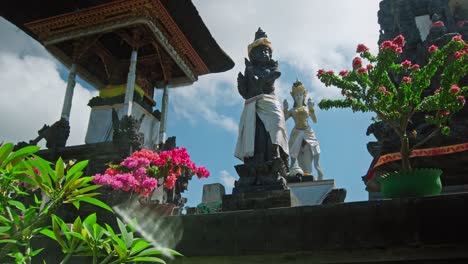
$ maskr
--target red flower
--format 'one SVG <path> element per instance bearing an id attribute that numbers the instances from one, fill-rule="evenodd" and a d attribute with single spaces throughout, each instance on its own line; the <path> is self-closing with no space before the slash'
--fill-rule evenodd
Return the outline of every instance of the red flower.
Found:
<path id="1" fill-rule="evenodd" d="M 464 96 L 459 95 L 458 97 L 457 95 L 457 99 L 462 105 L 463 107 L 465 105 L 466 101 L 464 97 Z"/>
<path id="2" fill-rule="evenodd" d="M 439 94 L 439 93 L 441 89 L 441 87 L 440 87 L 434 91 L 434 94 Z"/>
<path id="3" fill-rule="evenodd" d="M 334 71 L 332 70 L 330 70 L 325 73 L 331 76 L 335 75 L 334 74 Z"/>
<path id="4" fill-rule="evenodd" d="M 454 84 L 455 85 L 452 85 L 449 91 L 454 94 L 458 94 L 460 91 L 460 89 L 458 85 Z"/>
<path id="5" fill-rule="evenodd" d="M 339 72 L 339 75 L 343 77 L 347 75 L 348 74 L 348 70 L 343 70 Z"/>
<path id="6" fill-rule="evenodd" d="M 356 51 L 357 53 L 361 53 L 365 52 L 369 50 L 369 48 L 363 44 L 358 44 Z"/>
<path id="7" fill-rule="evenodd" d="M 439 116 L 447 116 L 451 113 L 447 110 L 439 110 L 437 114 Z"/>
<path id="8" fill-rule="evenodd" d="M 317 77 L 319 77 L 326 72 L 324 69 L 319 69 L 317 72 Z"/>
<path id="9" fill-rule="evenodd" d="M 431 25 L 431 27 L 440 27 L 445 26 L 444 22 L 440 21 L 436 21 L 438 22 L 433 22 Z"/>
<path id="10" fill-rule="evenodd" d="M 455 41 L 459 41 L 463 42 L 463 40 L 462 35 L 457 35 L 453 37 L 452 40 Z"/>
<path id="11" fill-rule="evenodd" d="M 362 66 L 362 62 L 361 58 L 357 57 L 355 57 L 352 62 L 353 69 L 356 69 L 361 67 Z"/>
<path id="12" fill-rule="evenodd" d="M 412 81 L 413 80 L 409 77 L 403 77 L 402 82 L 405 83 L 411 83 Z"/>
<path id="13" fill-rule="evenodd" d="M 411 61 L 407 60 L 406 60 L 402 62 L 401 65 L 403 67 L 407 69 L 409 69 L 411 67 L 412 63 Z"/>
<path id="14" fill-rule="evenodd" d="M 387 87 L 381 86 L 378 88 L 380 90 L 378 91 L 385 92 L 387 91 L 386 88 Z"/>
<path id="15" fill-rule="evenodd" d="M 418 64 L 414 64 L 412 67 L 413 70 L 417 70 L 421 68 L 420 67 Z"/>
<path id="16" fill-rule="evenodd" d="M 370 64 L 368 64 L 366 67 L 367 70 L 370 70 L 374 67 Z"/>
<path id="17" fill-rule="evenodd" d="M 462 54 L 458 51 L 454 53 L 453 56 L 455 59 L 461 59 L 462 58 Z"/>
<path id="18" fill-rule="evenodd" d="M 401 49 L 403 48 L 399 47 L 394 50 L 396 52 L 394 53 L 400 54 L 404 51 Z"/>
<path id="19" fill-rule="evenodd" d="M 398 36 L 394 38 L 393 43 L 402 48 L 403 46 L 404 48 L 405 42 L 404 36 L 400 34 L 399 36 L 398 34 Z"/>
<path id="20" fill-rule="evenodd" d="M 345 90 L 343 89 L 342 88 L 341 93 L 344 97 L 346 94 L 347 94 Z"/>
<path id="21" fill-rule="evenodd" d="M 387 49 L 391 47 L 392 47 L 393 43 L 392 41 L 387 40 L 383 42 L 382 43 L 380 47 L 382 49 Z"/>
<path id="22" fill-rule="evenodd" d="M 434 53 L 438 48 L 437 46 L 433 45 L 432 45 L 428 48 L 428 52 L 430 53 Z"/>
<path id="23" fill-rule="evenodd" d="M 365 68 L 361 68 L 363 67 L 359 68 L 357 72 L 359 73 L 357 74 L 362 74 L 367 73 L 368 70 Z"/>

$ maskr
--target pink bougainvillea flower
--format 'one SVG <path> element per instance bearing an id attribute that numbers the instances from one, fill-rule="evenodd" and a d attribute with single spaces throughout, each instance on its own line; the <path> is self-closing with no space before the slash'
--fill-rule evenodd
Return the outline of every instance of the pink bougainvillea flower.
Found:
<path id="1" fill-rule="evenodd" d="M 332 70 L 330 70 L 325 73 L 331 76 L 335 75 L 334 74 L 334 71 Z"/>
<path id="2" fill-rule="evenodd" d="M 202 166 L 197 169 L 197 173 L 196 173 L 199 178 L 205 178 L 209 177 L 210 173 L 209 172 L 206 168 L 207 167 Z"/>
<path id="3" fill-rule="evenodd" d="M 434 94 L 439 94 L 441 89 L 441 87 L 440 87 L 434 91 Z"/>
<path id="4" fill-rule="evenodd" d="M 371 70 L 373 68 L 372 64 L 368 64 L 366 67 L 367 70 Z"/>
<path id="5" fill-rule="evenodd" d="M 454 84 L 455 85 L 452 85 L 449 91 L 454 94 L 458 94 L 460 91 L 460 87 L 458 85 Z"/>
<path id="6" fill-rule="evenodd" d="M 368 69 L 367 71 L 367 68 L 360 67 L 362 68 L 359 68 L 357 72 L 359 73 L 357 74 L 362 74 L 367 73 Z"/>
<path id="7" fill-rule="evenodd" d="M 385 86 L 381 86 L 377 89 L 382 92 L 386 92 L 387 90 Z"/>
<path id="8" fill-rule="evenodd" d="M 428 52 L 430 53 L 434 53 L 438 48 L 437 46 L 433 45 L 432 45 L 428 48 Z"/>
<path id="9" fill-rule="evenodd" d="M 362 59 L 358 57 L 355 57 L 352 62 L 353 69 L 356 69 L 361 67 L 362 65 Z"/>
<path id="10" fill-rule="evenodd" d="M 358 44 L 356 51 L 357 53 L 361 53 L 365 52 L 369 50 L 369 48 L 363 44 Z"/>
<path id="11" fill-rule="evenodd" d="M 347 75 L 349 72 L 348 70 L 341 70 L 339 73 L 339 75 L 343 77 Z"/>
<path id="12" fill-rule="evenodd" d="M 405 83 L 411 83 L 412 82 L 412 78 L 410 77 L 403 77 L 402 82 Z"/>
<path id="13" fill-rule="evenodd" d="M 414 64 L 412 67 L 413 70 L 417 70 L 421 68 L 420 67 L 418 64 Z"/>
<path id="14" fill-rule="evenodd" d="M 411 67 L 412 63 L 411 61 L 407 60 L 406 60 L 402 62 L 401 65 L 403 67 L 406 69 L 409 69 Z"/>

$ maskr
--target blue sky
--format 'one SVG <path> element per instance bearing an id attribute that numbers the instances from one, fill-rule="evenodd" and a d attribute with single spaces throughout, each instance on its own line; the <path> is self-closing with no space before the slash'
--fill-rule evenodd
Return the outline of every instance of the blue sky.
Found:
<path id="1" fill-rule="evenodd" d="M 378 29 L 377 18 L 378 0 L 331 0 L 327 1 L 309 0 L 283 1 L 260 0 L 256 1 L 240 0 L 221 1 L 213 0 L 194 0 L 195 5 L 208 28 L 218 43 L 235 62 L 236 66 L 228 72 L 203 76 L 194 85 L 171 90 L 168 118 L 168 135 L 177 137 L 177 146 L 186 147 L 196 163 L 207 167 L 213 175 L 208 179 L 193 179 L 185 196 L 189 199 L 188 206 L 196 206 L 201 200 L 203 184 L 219 182 L 226 186 L 227 192 L 231 192 L 233 180 L 238 178 L 233 167 L 241 162 L 233 156 L 237 135 L 237 125 L 242 109 L 242 98 L 237 94 L 236 77 L 238 72 L 243 71 L 247 48 L 259 26 L 266 32 L 273 44 L 273 58 L 278 60 L 282 75 L 276 84 L 277 94 L 281 101 L 286 98 L 292 106 L 292 99 L 289 95 L 291 85 L 297 77 L 303 82 L 316 103 L 323 98 L 337 98 L 341 95 L 337 88 L 323 86 L 314 75 L 319 68 L 338 70 L 350 68 L 357 43 L 366 43 L 373 51 L 377 49 Z M 0 95 L 2 99 L 0 121 L 0 140 L 17 142 L 34 138 L 38 129 L 45 123 L 54 123 L 59 117 L 65 91 L 67 70 L 61 65 L 39 44 L 4 20 L 0 18 Z M 353 113 L 349 110 L 338 110 L 322 111 L 317 109 L 318 123 L 313 125 L 322 149 L 320 163 L 327 179 L 334 178 L 338 187 L 348 189 L 347 201 L 367 200 L 367 193 L 361 180 L 368 168 L 371 158 L 366 149 L 366 143 L 374 139 L 365 135 L 367 127 L 371 122 L 371 114 Z M 98 92 L 79 80 L 74 96 L 71 117 L 71 131 L 69 145 L 83 144 L 89 116 L 89 107 L 85 104 Z M 162 92 L 157 90 L 155 97 L 159 108 Z M 290 119 L 287 123 L 289 132 L 294 122 Z"/>

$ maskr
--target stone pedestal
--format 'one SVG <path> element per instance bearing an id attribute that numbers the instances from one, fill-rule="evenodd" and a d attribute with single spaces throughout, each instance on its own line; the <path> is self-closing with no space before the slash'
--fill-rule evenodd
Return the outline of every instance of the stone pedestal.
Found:
<path id="1" fill-rule="evenodd" d="M 345 201 L 346 195 L 346 190 L 342 188 L 337 190 L 335 183 L 333 179 L 322 180 L 314 181 L 312 176 L 307 176 L 302 178 L 300 182 L 288 182 L 288 186 L 291 191 L 291 197 L 295 202 L 296 206 L 307 206 L 316 205 L 337 203 L 341 203 Z"/>
<path id="2" fill-rule="evenodd" d="M 203 202 L 198 205 L 197 206 L 197 213 L 212 213 L 219 212 L 222 208 L 222 201 L 223 197 L 225 194 L 225 189 L 223 185 L 219 183 L 215 183 L 213 184 L 207 184 L 203 186 L 203 190 L 202 201 Z"/>
<path id="3" fill-rule="evenodd" d="M 293 202 L 291 198 L 291 194 L 290 190 L 274 190 L 271 191 L 240 193 L 229 195 L 224 195 L 222 208 L 224 212 L 229 211 L 247 210 L 256 209 L 262 209 L 280 207 L 289 207 L 294 206 Z"/>

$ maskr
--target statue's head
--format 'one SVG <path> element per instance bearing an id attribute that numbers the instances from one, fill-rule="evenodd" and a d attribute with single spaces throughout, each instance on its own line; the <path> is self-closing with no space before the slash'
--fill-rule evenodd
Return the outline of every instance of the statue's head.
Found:
<path id="1" fill-rule="evenodd" d="M 305 102 L 305 100 L 307 96 L 307 90 L 299 80 L 296 80 L 293 85 L 290 93 L 294 100 L 294 107 L 298 106 L 299 105 L 306 105 Z"/>
<path id="2" fill-rule="evenodd" d="M 260 27 L 255 34 L 255 38 L 254 42 L 249 45 L 248 48 L 248 54 L 250 59 L 257 62 L 264 63 L 268 63 L 272 58 L 272 47 L 271 43 L 268 39 L 266 34 Z"/>

